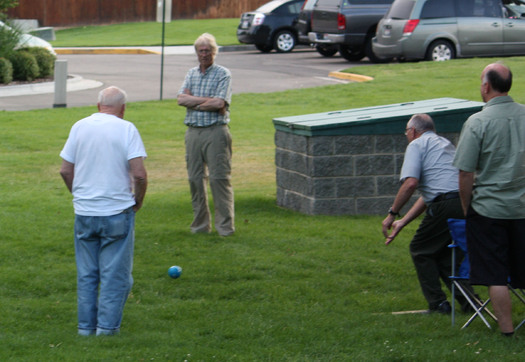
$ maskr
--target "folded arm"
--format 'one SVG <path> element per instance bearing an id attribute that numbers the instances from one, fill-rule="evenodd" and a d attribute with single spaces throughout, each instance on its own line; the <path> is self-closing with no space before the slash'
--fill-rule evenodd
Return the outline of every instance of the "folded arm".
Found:
<path id="1" fill-rule="evenodd" d="M 200 97 L 192 95 L 190 91 L 187 88 L 184 93 L 179 94 L 177 98 L 178 100 L 178 105 L 188 108 L 201 111 L 214 112 L 218 112 L 222 114 L 226 113 L 227 104 L 224 99 L 213 97 Z"/>

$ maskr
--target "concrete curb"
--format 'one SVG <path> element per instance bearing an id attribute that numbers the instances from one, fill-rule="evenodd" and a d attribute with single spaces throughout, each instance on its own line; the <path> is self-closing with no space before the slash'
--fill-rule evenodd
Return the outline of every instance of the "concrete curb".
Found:
<path id="1" fill-rule="evenodd" d="M 54 93 L 55 89 L 55 85 L 54 80 L 50 82 L 45 82 L 30 84 L 8 86 L 0 87 L 0 98 L 6 97 L 27 95 L 30 94 L 45 94 Z M 70 74 L 67 83 L 67 91 L 70 92 L 101 87 L 104 83 L 94 80 L 85 79 L 78 75 Z"/>
<path id="2" fill-rule="evenodd" d="M 119 54 L 123 55 L 130 54 L 155 54 L 157 55 L 162 53 L 162 48 L 159 46 L 148 46 L 144 47 L 65 47 L 61 48 L 59 47 L 54 49 L 56 53 L 61 55 L 82 54 Z M 192 45 L 186 46 L 165 46 L 164 49 L 166 54 L 171 55 L 187 55 L 195 53 Z M 255 49 L 255 46 L 251 45 L 235 45 L 231 46 L 225 46 L 219 47 L 219 52 L 249 51 Z"/>
<path id="3" fill-rule="evenodd" d="M 60 55 L 81 54 L 161 54 L 155 51 L 139 48 L 55 48 L 55 52 Z"/>
<path id="4" fill-rule="evenodd" d="M 337 78 L 338 79 L 349 80 L 357 82 L 361 82 L 372 81 L 374 78 L 367 76 L 350 73 L 338 72 L 329 72 L 329 77 Z"/>

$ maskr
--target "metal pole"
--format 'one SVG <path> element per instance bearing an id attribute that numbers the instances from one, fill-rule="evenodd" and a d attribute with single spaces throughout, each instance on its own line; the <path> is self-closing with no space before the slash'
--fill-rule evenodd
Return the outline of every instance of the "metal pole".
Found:
<path id="1" fill-rule="evenodd" d="M 162 102 L 163 98 L 163 87 L 164 67 L 164 55 L 165 35 L 165 16 L 166 10 L 165 6 L 166 4 L 166 0 L 163 0 L 162 11 L 162 40 L 161 45 L 161 68 L 160 89 L 160 99 Z"/>
<path id="2" fill-rule="evenodd" d="M 66 103 L 67 93 L 67 60 L 55 60 L 54 79 L 54 85 L 55 91 L 53 108 L 62 108 L 67 107 L 67 101 Z"/>

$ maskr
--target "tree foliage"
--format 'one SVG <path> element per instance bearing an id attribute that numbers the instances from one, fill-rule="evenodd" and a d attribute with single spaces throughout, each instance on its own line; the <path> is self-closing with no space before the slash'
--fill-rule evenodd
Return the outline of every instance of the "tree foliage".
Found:
<path id="1" fill-rule="evenodd" d="M 5 13 L 6 13 L 8 9 L 15 7 L 18 5 L 18 0 L 0 0 L 0 14 L 5 20 Z"/>

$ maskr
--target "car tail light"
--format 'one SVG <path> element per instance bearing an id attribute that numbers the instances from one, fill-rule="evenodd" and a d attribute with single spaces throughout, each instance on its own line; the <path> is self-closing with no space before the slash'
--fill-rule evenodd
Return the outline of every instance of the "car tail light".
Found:
<path id="1" fill-rule="evenodd" d="M 254 17 L 252 24 L 253 26 L 257 26 L 262 24 L 265 18 L 265 15 L 263 14 L 256 14 Z"/>
<path id="2" fill-rule="evenodd" d="M 407 21 L 403 30 L 403 35 L 410 35 L 414 30 L 417 26 L 419 22 L 419 19 L 411 19 Z"/>
<path id="3" fill-rule="evenodd" d="M 338 26 L 338 30 L 345 30 L 346 28 L 346 18 L 344 14 L 338 13 L 338 19 L 337 17 Z"/>

